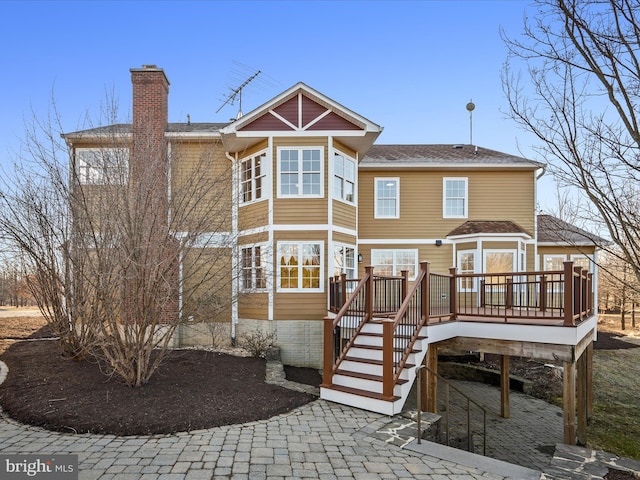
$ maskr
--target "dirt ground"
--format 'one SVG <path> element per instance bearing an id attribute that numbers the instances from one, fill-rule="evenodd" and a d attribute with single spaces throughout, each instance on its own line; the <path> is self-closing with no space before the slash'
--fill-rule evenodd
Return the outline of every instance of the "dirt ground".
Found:
<path id="1" fill-rule="evenodd" d="M 80 433 L 88 432 L 133 435 L 187 431 L 265 419 L 286 412 L 311 401 L 317 397 L 264 383 L 266 362 L 261 359 L 233 356 L 216 352 L 192 349 L 171 351 L 167 359 L 146 385 L 139 388 L 128 387 L 116 377 L 107 377 L 96 362 L 79 362 L 62 358 L 56 341 L 51 338 L 42 316 L 21 311 L 16 315 L 0 310 L 0 359 L 9 366 L 8 378 L 0 386 L 0 404 L 5 412 L 19 421 L 53 430 Z M 319 380 L 319 372 L 293 369 L 299 382 L 313 383 Z"/>

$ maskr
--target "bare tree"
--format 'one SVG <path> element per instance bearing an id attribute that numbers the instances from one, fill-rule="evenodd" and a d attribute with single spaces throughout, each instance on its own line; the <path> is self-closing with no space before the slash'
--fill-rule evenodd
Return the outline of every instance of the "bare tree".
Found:
<path id="1" fill-rule="evenodd" d="M 636 278 L 640 279 L 640 127 L 638 121 L 638 103 L 640 91 L 640 26 L 637 15 L 640 10 L 637 2 L 628 0 L 537 0 L 537 15 L 526 20 L 523 37 L 515 39 L 502 35 L 511 53 L 503 72 L 503 87 L 509 103 L 511 117 L 542 141 L 536 150 L 542 157 L 551 161 L 551 170 L 562 185 L 577 187 L 589 200 L 581 216 L 592 222 L 601 220 L 618 249 L 610 249 L 627 262 Z M 528 77 L 525 83 L 518 67 L 524 64 Z"/>
<path id="2" fill-rule="evenodd" d="M 620 315 L 621 329 L 626 331 L 627 325 L 627 315 L 631 312 L 632 328 L 636 328 L 635 310 L 640 298 L 640 285 L 631 272 L 631 269 L 627 263 L 617 255 L 606 252 L 600 260 L 601 266 L 599 273 L 599 309 L 601 313 L 607 314 L 611 313 Z"/>
<path id="3" fill-rule="evenodd" d="M 15 163 L 15 172 L 4 183 L 0 223 L 35 275 L 31 287 L 46 318 L 63 340 L 63 346 L 69 355 L 80 357 L 90 353 L 108 365 L 107 373 L 119 375 L 128 385 L 139 386 L 145 384 L 163 360 L 177 327 L 188 319 L 197 322 L 228 321 L 233 297 L 237 257 L 234 253 L 235 238 L 232 227 L 232 168 L 219 142 L 172 144 L 153 138 L 154 133 L 138 132 L 132 138 L 130 125 L 118 123 L 111 112 L 107 127 L 99 127 L 61 136 L 76 147 L 71 151 L 61 138 L 60 121 L 54 114 L 52 122 L 36 121 L 27 134 L 25 148 Z"/>

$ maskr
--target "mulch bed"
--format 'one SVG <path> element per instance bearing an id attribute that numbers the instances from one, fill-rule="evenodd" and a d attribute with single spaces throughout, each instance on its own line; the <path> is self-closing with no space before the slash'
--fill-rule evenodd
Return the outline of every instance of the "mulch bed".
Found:
<path id="1" fill-rule="evenodd" d="M 626 337 L 613 333 L 609 332 L 599 331 L 597 335 L 597 341 L 593 344 L 595 350 L 616 350 L 623 349 L 640 348 L 640 343 L 631 343 L 623 339 Z"/>
<path id="2" fill-rule="evenodd" d="M 122 435 L 165 434 L 243 423 L 264 419 L 287 412 L 311 401 L 317 397 L 265 383 L 266 360 L 234 356 L 202 350 L 178 350 L 169 352 L 168 357 L 146 385 L 137 388 L 126 386 L 118 377 L 106 377 L 97 363 L 86 361 L 80 362 L 64 359 L 55 340 L 38 340 L 14 343 L 0 357 L 9 366 L 9 374 L 0 388 L 0 403 L 4 411 L 18 421 L 58 431 L 81 433 L 89 432 Z M 306 375 L 307 384 L 316 381 Z"/>

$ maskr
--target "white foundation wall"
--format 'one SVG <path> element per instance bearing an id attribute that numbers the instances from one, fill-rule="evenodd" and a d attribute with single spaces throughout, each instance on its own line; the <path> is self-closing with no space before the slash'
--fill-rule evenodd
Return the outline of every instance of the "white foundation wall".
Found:
<path id="1" fill-rule="evenodd" d="M 280 348 L 282 364 L 303 367 L 321 368 L 323 359 L 323 322 L 319 320 L 269 320 L 239 319 L 236 329 L 237 344 L 241 345 L 243 336 L 259 330 L 266 333 L 276 333 L 275 346 Z"/>

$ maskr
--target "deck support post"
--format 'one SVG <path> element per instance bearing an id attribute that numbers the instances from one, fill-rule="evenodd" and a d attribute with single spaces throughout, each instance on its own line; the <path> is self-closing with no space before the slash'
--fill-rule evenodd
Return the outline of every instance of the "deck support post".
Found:
<path id="1" fill-rule="evenodd" d="M 577 362 L 577 444 L 581 446 L 585 446 L 587 442 L 587 434 L 586 430 L 587 426 L 587 355 L 585 350 Z"/>
<path id="2" fill-rule="evenodd" d="M 576 395 L 575 362 L 563 362 L 564 369 L 563 378 L 563 407 L 564 429 L 564 438 L 563 442 L 568 445 L 576 445 Z"/>
<path id="3" fill-rule="evenodd" d="M 425 379 L 427 384 L 423 390 L 425 397 L 423 400 L 423 405 L 426 405 L 426 411 L 433 413 L 437 413 L 438 408 L 437 405 L 437 382 L 438 380 L 436 375 L 438 371 L 438 347 L 431 343 L 428 347 L 427 354 L 425 360 L 428 369 L 423 376 Z"/>
<path id="4" fill-rule="evenodd" d="M 510 418 L 510 357 L 507 355 L 500 355 L 500 371 L 501 397 L 500 399 L 501 403 L 500 414 L 502 418 Z"/>
<path id="5" fill-rule="evenodd" d="M 586 360 L 587 362 L 587 420 L 590 420 L 593 415 L 593 341 L 587 347 L 585 353 L 587 356 Z"/>

